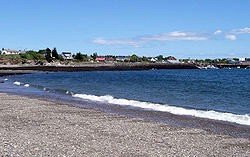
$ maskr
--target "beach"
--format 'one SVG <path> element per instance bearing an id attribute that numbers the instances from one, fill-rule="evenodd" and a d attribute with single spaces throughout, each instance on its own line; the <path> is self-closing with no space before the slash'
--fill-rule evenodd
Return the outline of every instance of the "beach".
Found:
<path id="1" fill-rule="evenodd" d="M 139 118 L 131 118 L 126 116 L 118 115 L 102 112 L 97 110 L 80 108 L 63 104 L 39 99 L 1 93 L 0 96 L 0 142 L 0 155 L 3 156 L 250 156 L 250 138 L 238 138 L 227 135 L 220 134 L 215 134 L 201 129 L 178 127 L 169 126 L 165 124 L 151 121 L 147 121 Z"/>

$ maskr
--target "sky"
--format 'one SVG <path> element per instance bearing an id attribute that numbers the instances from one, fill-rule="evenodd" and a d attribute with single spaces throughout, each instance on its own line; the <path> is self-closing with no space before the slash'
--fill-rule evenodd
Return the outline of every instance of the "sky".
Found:
<path id="1" fill-rule="evenodd" d="M 213 58 L 250 57 L 250 0 L 142 0 L 41 0 L 0 0 L 1 11 L 0 12 L 0 48 L 36 50 L 56 47 L 59 52 L 65 51 L 76 52 L 80 52 L 90 54 L 96 52 L 103 55 L 127 55 L 136 54 L 140 56 L 153 56 L 162 55 L 167 56 L 172 55 L 178 58 Z"/>

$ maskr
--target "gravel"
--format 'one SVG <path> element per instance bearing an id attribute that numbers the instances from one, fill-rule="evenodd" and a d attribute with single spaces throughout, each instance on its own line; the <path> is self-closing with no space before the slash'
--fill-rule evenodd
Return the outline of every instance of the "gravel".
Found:
<path id="1" fill-rule="evenodd" d="M 33 99 L 25 97 L 0 93 L 0 156 L 81 156 L 174 156 L 250 156 L 250 140 L 245 138 L 237 138 L 226 135 L 213 134 L 200 129 L 171 127 L 164 124 L 142 120 L 142 119 L 114 115 L 95 110 L 78 108 L 76 107 L 55 103 L 43 100 Z"/>

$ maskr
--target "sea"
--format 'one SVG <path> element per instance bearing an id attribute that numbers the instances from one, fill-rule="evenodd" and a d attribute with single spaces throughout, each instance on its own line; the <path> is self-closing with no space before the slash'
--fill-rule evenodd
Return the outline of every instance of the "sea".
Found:
<path id="1" fill-rule="evenodd" d="M 77 100 L 79 104 L 83 105 L 87 103 L 102 104 L 101 106 L 122 106 L 128 110 L 144 110 L 148 112 L 152 112 L 167 113 L 175 115 L 181 115 L 226 122 L 250 126 L 250 69 L 199 69 L 157 70 L 153 69 L 142 71 L 103 71 L 69 72 L 43 72 L 30 74 L 10 76 L 3 77 L 4 83 L 0 84 L 0 91 L 20 94 L 25 93 L 38 96 L 49 95 L 58 99 L 74 101 Z"/>

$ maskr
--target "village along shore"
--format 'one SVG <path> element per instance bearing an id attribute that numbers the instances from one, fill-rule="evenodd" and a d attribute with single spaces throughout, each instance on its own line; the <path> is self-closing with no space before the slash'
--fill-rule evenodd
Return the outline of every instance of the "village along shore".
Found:
<path id="1" fill-rule="evenodd" d="M 50 71 L 84 71 L 107 70 L 139 70 L 162 69 L 201 69 L 236 68 L 250 68 L 250 58 L 238 58 L 206 59 L 178 59 L 172 55 L 166 56 L 160 55 L 152 57 L 142 56 L 138 56 L 134 54 L 128 56 L 102 55 L 98 55 L 96 52 L 91 55 L 84 54 L 80 52 L 77 53 L 65 52 L 58 53 L 56 48 L 52 49 L 52 50 L 48 48 L 37 51 L 31 50 L 26 51 L 6 49 L 2 48 L 0 52 L 0 70 L 27 70 Z"/>

